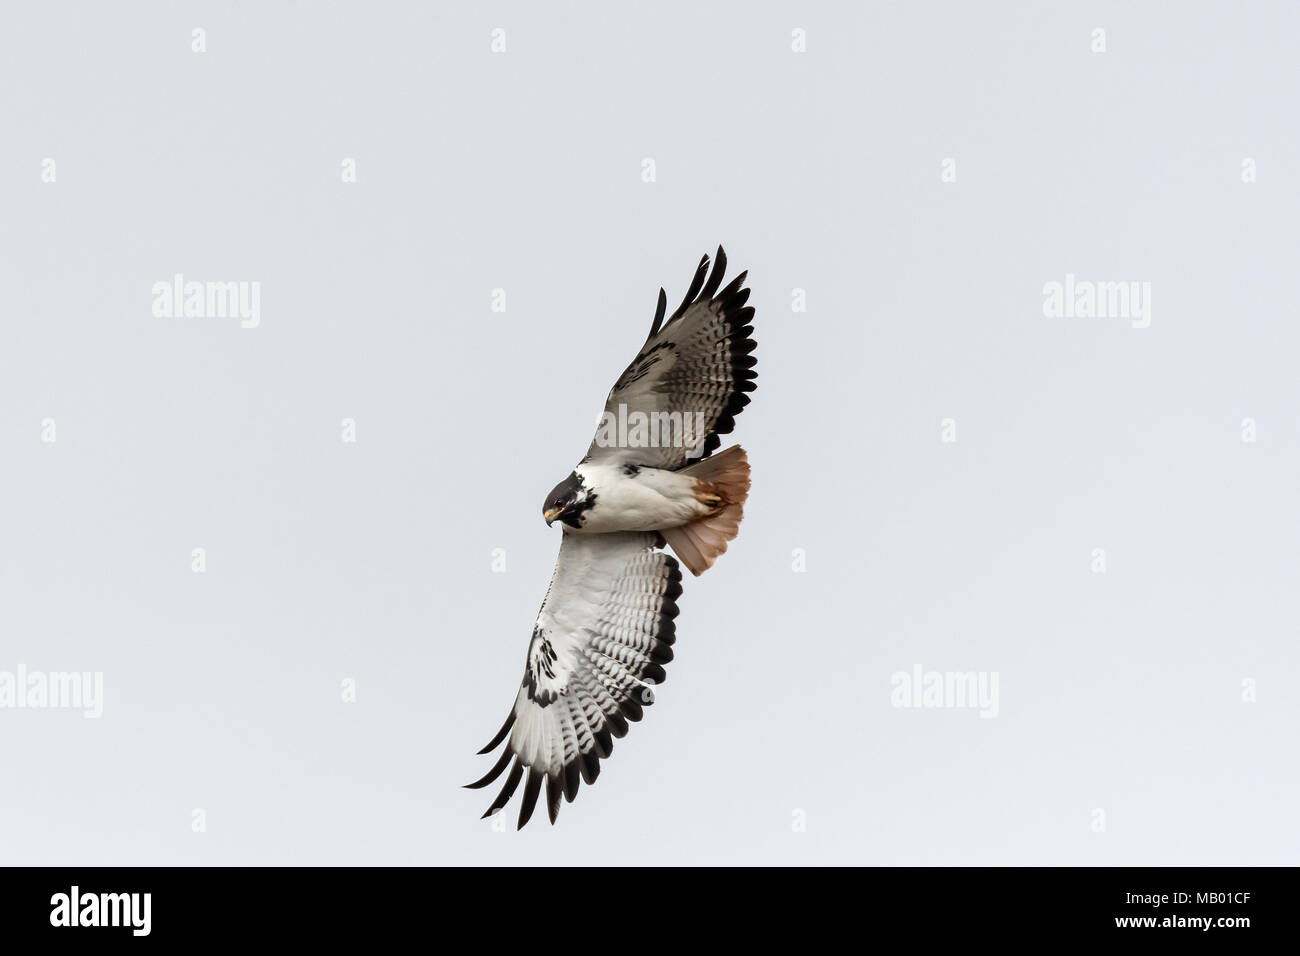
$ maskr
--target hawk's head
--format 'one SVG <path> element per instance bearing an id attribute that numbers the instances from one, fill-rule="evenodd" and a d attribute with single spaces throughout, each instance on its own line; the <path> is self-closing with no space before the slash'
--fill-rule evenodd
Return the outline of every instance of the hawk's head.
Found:
<path id="1" fill-rule="evenodd" d="M 557 519 L 576 529 L 580 528 L 586 511 L 595 506 L 597 496 L 575 471 L 553 489 L 547 497 L 543 507 L 543 516 L 548 526 Z"/>

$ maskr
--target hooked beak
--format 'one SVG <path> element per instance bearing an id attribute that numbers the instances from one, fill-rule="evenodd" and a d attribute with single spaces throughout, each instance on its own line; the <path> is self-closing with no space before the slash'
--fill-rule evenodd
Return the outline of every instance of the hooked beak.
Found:
<path id="1" fill-rule="evenodd" d="M 548 527 L 552 525 L 553 521 L 557 519 L 562 514 L 562 509 L 549 509 L 544 511 L 543 516 Z"/>

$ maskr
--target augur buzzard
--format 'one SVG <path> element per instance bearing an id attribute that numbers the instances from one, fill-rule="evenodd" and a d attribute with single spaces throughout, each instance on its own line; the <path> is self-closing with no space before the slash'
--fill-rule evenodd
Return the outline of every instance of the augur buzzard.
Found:
<path id="1" fill-rule="evenodd" d="M 573 472 L 548 495 L 542 510 L 547 524 L 562 522 L 562 539 L 556 567 L 534 627 L 523 678 L 509 717 L 480 755 L 506 744 L 493 768 L 470 788 L 486 788 L 510 768 L 502 789 L 483 817 L 499 813 L 524 781 L 518 827 L 530 820 L 544 782 L 549 818 L 554 824 L 562 798 L 573 801 L 581 779 L 593 784 L 613 744 L 653 701 L 652 687 L 663 682 L 675 639 L 676 600 L 682 591 L 678 558 L 696 576 L 708 568 L 737 534 L 750 484 L 747 457 L 739 445 L 716 451 L 755 389 L 753 318 L 743 272 L 722 288 L 727 259 L 720 246 L 711 272 L 707 255 L 702 258 L 682 304 L 665 320 L 667 297 L 661 288 L 651 330 L 642 348 L 609 392 L 597 437 Z M 677 559 L 659 549 L 671 546 Z"/>

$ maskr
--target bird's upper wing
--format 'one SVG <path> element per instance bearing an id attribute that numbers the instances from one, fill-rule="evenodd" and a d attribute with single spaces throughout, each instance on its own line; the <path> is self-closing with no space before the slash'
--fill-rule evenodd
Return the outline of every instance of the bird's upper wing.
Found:
<path id="1" fill-rule="evenodd" d="M 549 817 L 554 824 L 562 796 L 573 801 L 581 778 L 591 785 L 600 771 L 599 760 L 612 753 L 612 737 L 622 737 L 653 700 L 651 688 L 664 681 L 664 664 L 671 660 L 681 576 L 676 559 L 655 548 L 662 543 L 655 533 L 576 534 L 565 531 L 550 586 L 535 624 L 523 678 L 511 713 L 498 733 L 480 753 L 488 753 L 504 741 L 504 750 L 494 767 L 470 788 L 482 788 L 494 782 L 514 759 L 506 783 L 484 817 L 502 810 L 527 774 L 518 825 L 521 829 L 532 814 L 544 781 Z"/>
<path id="2" fill-rule="evenodd" d="M 608 397 L 600 426 L 587 454 L 587 460 L 644 465 L 673 470 L 712 453 L 720 444 L 720 436 L 733 431 L 735 416 L 749 403 L 756 379 L 752 320 L 755 309 L 745 306 L 751 290 L 744 288 L 745 271 L 719 291 L 726 267 L 726 253 L 719 247 L 711 274 L 708 255 L 703 257 L 683 302 L 665 323 L 666 293 L 661 288 L 652 327 L 643 347 L 614 385 Z M 645 431 L 636 431 L 645 422 Z"/>

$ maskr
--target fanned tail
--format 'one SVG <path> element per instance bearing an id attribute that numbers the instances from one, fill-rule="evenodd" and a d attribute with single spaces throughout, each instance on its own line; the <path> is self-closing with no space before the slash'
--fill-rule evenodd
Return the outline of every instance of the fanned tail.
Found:
<path id="1" fill-rule="evenodd" d="M 713 513 L 688 524 L 659 530 L 666 542 L 691 572 L 697 576 L 708 569 L 736 536 L 743 516 L 743 508 L 750 486 L 750 469 L 746 454 L 741 446 L 735 445 L 697 463 L 681 469 L 680 473 L 696 479 L 697 493 L 716 497 L 721 502 Z"/>

